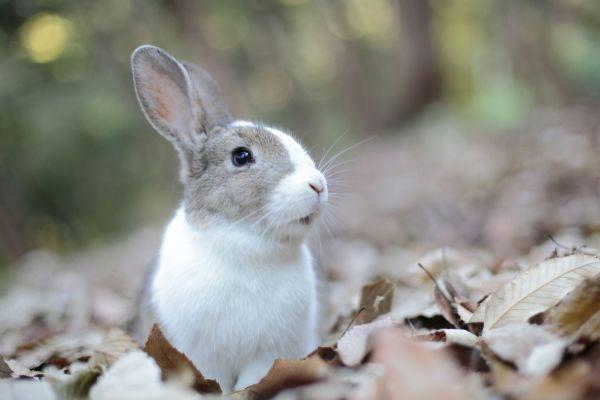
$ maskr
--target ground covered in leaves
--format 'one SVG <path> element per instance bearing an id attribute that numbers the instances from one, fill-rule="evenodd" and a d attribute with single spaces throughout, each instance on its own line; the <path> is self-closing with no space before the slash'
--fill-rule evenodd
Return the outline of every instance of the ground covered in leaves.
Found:
<path id="1" fill-rule="evenodd" d="M 368 399 L 391 398 L 424 399 L 592 399 L 600 397 L 600 260 L 600 166 L 600 119 L 588 109 L 542 111 L 516 134 L 503 136 L 465 135 L 444 124 L 430 125 L 412 136 L 379 138 L 357 149 L 357 157 L 332 173 L 345 178 L 349 194 L 335 202 L 336 220 L 328 222 L 334 236 L 323 235 L 315 247 L 321 261 L 323 316 L 321 326 L 322 344 L 304 359 L 277 361 L 263 381 L 230 396 L 239 398 L 322 399 Z M 145 268 L 157 247 L 160 231 L 142 230 L 113 245 L 65 258 L 43 251 L 33 252 L 14 268 L 0 298 L 0 399 L 40 399 L 73 398 L 109 399 L 196 398 L 220 396 L 218 384 L 203 375 L 154 328 L 149 338 L 135 341 L 124 330 L 135 309 L 135 300 Z M 332 176 L 334 191 L 345 183 Z"/>

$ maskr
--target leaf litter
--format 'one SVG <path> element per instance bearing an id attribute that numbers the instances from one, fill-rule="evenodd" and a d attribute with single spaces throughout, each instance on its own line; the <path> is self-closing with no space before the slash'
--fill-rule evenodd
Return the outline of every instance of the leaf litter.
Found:
<path id="1" fill-rule="evenodd" d="M 417 139 L 401 138 L 399 143 L 373 143 L 366 147 L 366 164 L 356 166 L 367 175 L 355 180 L 357 196 L 340 205 L 343 239 L 327 239 L 319 254 L 324 280 L 321 344 L 305 358 L 277 360 L 262 381 L 227 397 L 250 399 L 468 399 L 600 399 L 600 260 L 594 248 L 600 248 L 600 195 L 591 189 L 600 181 L 597 152 L 580 150 L 597 147 L 592 128 L 600 125 L 587 114 L 572 110 L 559 116 L 543 115 L 518 137 L 440 140 L 439 132 L 424 133 Z M 76 399 L 180 399 L 221 398 L 220 387 L 170 344 L 157 325 L 143 342 L 134 341 L 122 328 L 135 311 L 135 295 L 141 283 L 142 272 L 160 240 L 160 232 L 144 230 L 112 246 L 64 259 L 43 250 L 28 255 L 10 276 L 10 284 L 0 296 L 0 399 Z M 557 148 L 577 155 L 577 161 L 557 155 Z"/>

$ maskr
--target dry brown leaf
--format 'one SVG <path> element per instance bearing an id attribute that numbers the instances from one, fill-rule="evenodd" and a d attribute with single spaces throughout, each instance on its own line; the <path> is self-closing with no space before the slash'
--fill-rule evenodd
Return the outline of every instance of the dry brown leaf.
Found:
<path id="1" fill-rule="evenodd" d="M 579 338 L 584 338 L 590 341 L 598 341 L 600 338 L 600 310 L 587 320 L 575 334 L 574 337 Z"/>
<path id="2" fill-rule="evenodd" d="M 0 355 L 0 378 L 8 378 L 12 377 L 13 372 L 9 366 L 6 363 Z"/>
<path id="3" fill-rule="evenodd" d="M 89 396 L 91 400 L 117 400 L 140 399 L 148 400 L 155 399 L 180 399 L 184 400 L 200 399 L 201 395 L 188 388 L 176 385 L 170 382 L 164 383 L 161 378 L 161 370 L 155 361 L 145 353 L 141 351 L 134 351 L 116 361 L 108 371 L 104 373 L 92 387 Z"/>
<path id="4" fill-rule="evenodd" d="M 112 365 L 114 362 L 127 353 L 140 348 L 137 344 L 127 333 L 120 329 L 112 329 L 106 333 L 106 336 L 101 344 L 94 349 L 94 352 L 89 361 L 90 366 L 93 368 L 99 366 L 106 368 Z"/>
<path id="5" fill-rule="evenodd" d="M 370 349 L 369 348 L 369 338 L 372 333 L 379 329 L 393 326 L 393 322 L 390 317 L 386 317 L 366 324 L 354 326 L 345 333 L 337 342 L 337 351 L 343 363 L 347 366 L 351 367 L 360 364 Z"/>
<path id="6" fill-rule="evenodd" d="M 470 332 L 462 329 L 443 329 L 434 331 L 429 334 L 420 336 L 417 338 L 433 341 L 438 341 L 450 343 L 459 345 L 467 347 L 475 347 L 478 341 L 478 337 Z"/>
<path id="7" fill-rule="evenodd" d="M 492 371 L 489 376 L 492 384 L 493 391 L 503 398 L 529 400 L 576 400 L 582 398 L 582 394 L 586 389 L 586 379 L 589 374 L 590 367 L 580 360 L 576 362 L 567 364 L 556 371 L 540 379 L 534 379 L 522 375 L 500 363 L 496 362 L 492 362 Z M 594 397 L 586 397 L 590 399 L 594 399 Z"/>
<path id="8" fill-rule="evenodd" d="M 327 364 L 319 357 L 314 356 L 301 359 L 280 359 L 276 360 L 266 376 L 257 383 L 235 394 L 254 400 L 257 399 L 266 399 L 271 398 L 284 389 L 292 388 L 307 384 L 316 382 L 330 376 L 331 372 Z"/>
<path id="9" fill-rule="evenodd" d="M 462 328 L 462 323 L 460 317 L 458 313 L 456 305 L 450 297 L 443 293 L 439 286 L 436 285 L 434 292 L 435 301 L 438 308 L 442 315 L 450 324 L 456 328 Z"/>
<path id="10" fill-rule="evenodd" d="M 469 324 L 482 324 L 484 323 L 487 307 L 490 301 L 491 294 L 487 294 L 484 298 L 480 300 L 475 310 L 468 321 Z"/>
<path id="11" fill-rule="evenodd" d="M 359 309 L 363 310 L 356 319 L 355 323 L 358 325 L 367 323 L 372 321 L 379 316 L 390 312 L 394 293 L 394 282 L 387 278 L 382 278 L 372 283 L 367 285 L 362 288 L 359 306 Z"/>
<path id="12" fill-rule="evenodd" d="M 337 351 L 337 343 L 329 343 L 318 347 L 312 352 L 307 357 L 315 356 L 315 355 L 319 357 L 329 365 L 333 367 L 341 366 L 341 360 Z"/>
<path id="13" fill-rule="evenodd" d="M 167 379 L 170 376 L 176 375 L 186 370 L 191 370 L 195 378 L 194 389 L 202 393 L 221 393 L 221 389 L 219 385 L 215 380 L 205 379 L 203 375 L 185 355 L 172 346 L 157 324 L 154 325 L 143 350 L 154 359 L 159 366 L 162 372 L 163 379 Z"/>
<path id="14" fill-rule="evenodd" d="M 473 312 L 467 307 L 471 305 L 465 302 L 461 302 L 463 303 L 457 303 L 456 306 L 456 311 L 459 318 L 463 325 L 463 326 L 468 323 L 471 319 L 473 315 Z"/>
<path id="15" fill-rule="evenodd" d="M 366 365 L 359 370 L 354 370 L 350 373 L 343 371 L 346 373 L 339 373 L 324 380 L 290 389 L 287 389 L 276 397 L 277 400 L 334 400 L 338 399 L 357 400 L 365 400 L 384 399 L 382 384 L 383 368 L 379 365 L 372 363 Z"/>
<path id="16" fill-rule="evenodd" d="M 47 377 L 54 390 L 59 396 L 59 398 L 66 399 L 83 399 L 87 398 L 92 387 L 94 385 L 101 374 L 101 370 L 98 368 L 90 368 L 71 375 L 63 376 L 62 379 L 53 376 Z"/>
<path id="17" fill-rule="evenodd" d="M 419 288 L 415 288 L 403 285 L 400 285 L 395 288 L 390 315 L 395 322 L 404 323 L 405 319 L 419 317 L 431 318 L 440 314 L 435 302 L 434 297 L 430 291 Z"/>
<path id="18" fill-rule="evenodd" d="M 596 314 L 600 312 L 600 273 L 596 276 L 586 279 L 577 287 L 555 307 L 549 310 L 545 319 L 544 326 L 550 331 L 562 336 L 569 336 L 577 333 L 582 326 Z"/>
<path id="19" fill-rule="evenodd" d="M 484 333 L 483 340 L 488 347 L 500 360 L 514 364 L 523 374 L 531 376 L 541 376 L 549 372 L 559 365 L 568 343 L 547 331 L 540 326 L 523 323 L 512 323 Z"/>
<path id="20" fill-rule="evenodd" d="M 585 279 L 600 273 L 600 259 L 592 256 L 577 254 L 566 257 L 549 259 L 529 269 L 491 295 L 480 305 L 480 309 L 485 309 L 484 325 L 483 330 L 485 332 L 513 322 L 525 322 L 532 316 L 556 304 L 568 293 Z M 470 322 L 480 319 L 481 313 L 478 308 Z"/>
<path id="21" fill-rule="evenodd" d="M 428 334 L 420 335 L 413 337 L 418 340 L 430 342 L 441 342 L 443 345 L 448 352 L 453 355 L 454 359 L 461 365 L 469 371 L 486 372 L 490 370 L 484 358 L 482 358 L 478 344 L 479 338 L 470 332 L 462 329 L 440 329 L 432 332 Z"/>
<path id="22" fill-rule="evenodd" d="M 387 398 L 424 399 L 433 399 L 460 400 L 473 397 L 466 387 L 464 376 L 448 354 L 442 350 L 433 350 L 428 348 L 422 343 L 409 339 L 400 330 L 386 330 L 376 335 L 374 339 L 374 349 L 373 361 L 385 365 L 385 387 L 386 395 L 382 398 Z"/>

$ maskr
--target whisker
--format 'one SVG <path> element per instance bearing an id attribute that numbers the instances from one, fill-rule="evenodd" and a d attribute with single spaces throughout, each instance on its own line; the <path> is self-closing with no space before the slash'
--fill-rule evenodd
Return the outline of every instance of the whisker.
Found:
<path id="1" fill-rule="evenodd" d="M 342 166 L 347 164 L 352 163 L 363 160 L 365 159 L 361 157 L 355 157 L 350 159 L 341 160 L 328 166 L 324 169 L 322 171 L 324 175 L 326 175 L 331 172 L 335 172 L 336 168 L 338 168 Z"/>
<path id="2" fill-rule="evenodd" d="M 347 147 L 336 154 L 329 159 L 321 168 L 325 169 L 338 158 L 342 155 L 353 149 L 370 141 L 374 139 L 375 137 L 376 136 L 371 136 L 359 142 Z"/>
<path id="3" fill-rule="evenodd" d="M 330 145 L 327 149 L 322 155 L 317 167 L 317 169 L 320 169 L 320 167 L 323 161 L 325 160 L 329 153 L 335 146 L 348 132 L 348 130 L 346 130 L 346 131 L 336 138 L 332 145 Z"/>

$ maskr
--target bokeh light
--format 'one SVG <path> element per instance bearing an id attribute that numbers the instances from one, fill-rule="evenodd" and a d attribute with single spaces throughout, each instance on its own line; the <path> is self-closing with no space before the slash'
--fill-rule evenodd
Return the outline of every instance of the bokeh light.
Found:
<path id="1" fill-rule="evenodd" d="M 59 57 L 64 51 L 72 31 L 72 27 L 70 21 L 57 15 L 51 14 L 38 14 L 29 19 L 23 26 L 21 30 L 21 42 L 29 58 L 36 63 L 45 63 L 53 61 Z"/>

